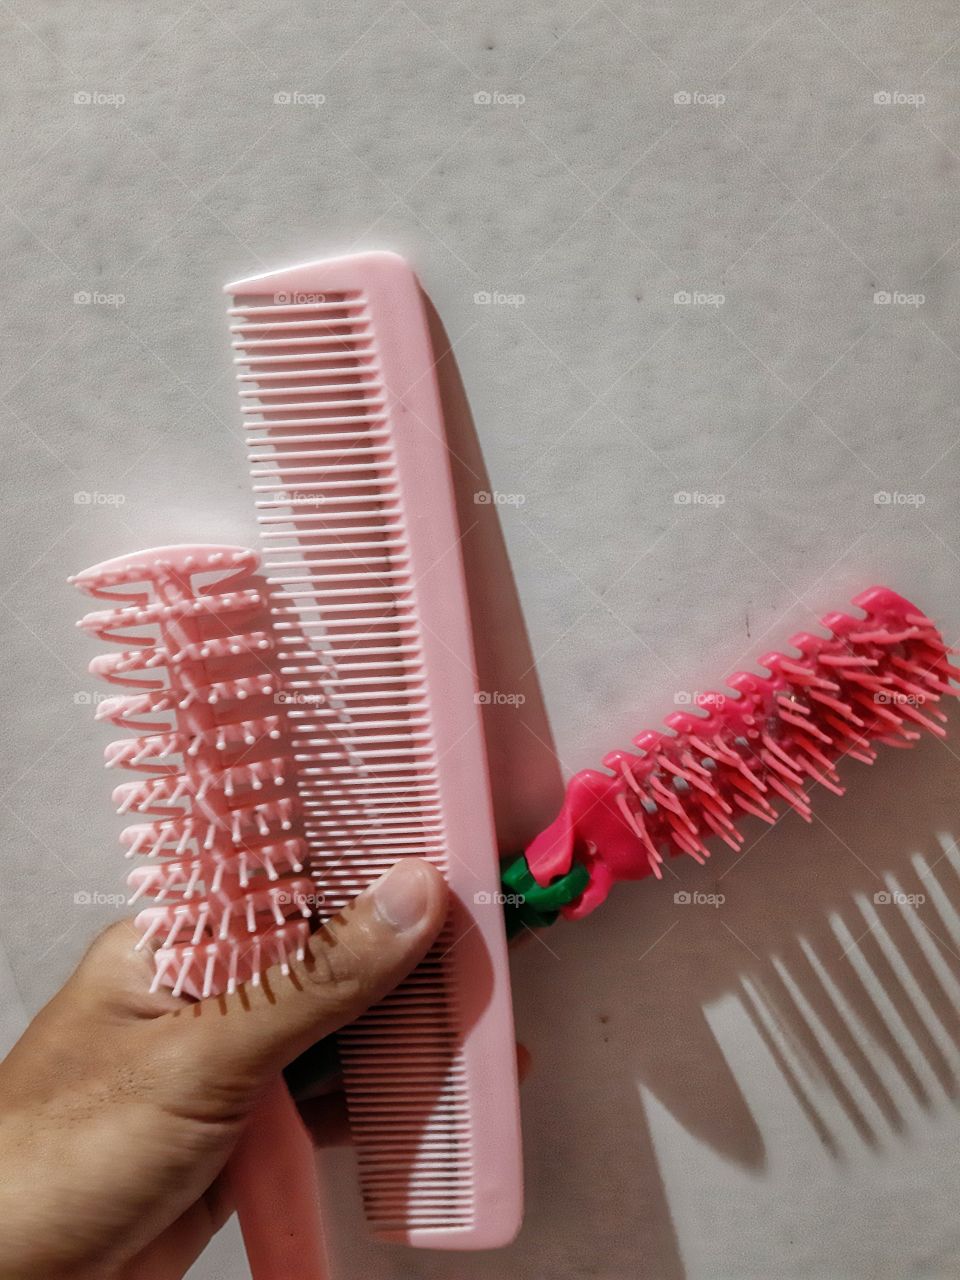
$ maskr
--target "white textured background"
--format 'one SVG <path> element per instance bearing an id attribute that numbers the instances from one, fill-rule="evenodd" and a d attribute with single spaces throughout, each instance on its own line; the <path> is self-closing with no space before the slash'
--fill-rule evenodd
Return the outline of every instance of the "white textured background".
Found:
<path id="1" fill-rule="evenodd" d="M 355 247 L 393 247 L 411 258 L 443 321 L 474 417 L 453 413 L 471 575 L 488 687 L 528 699 L 490 714 L 491 743 L 505 840 L 521 840 L 550 817 L 557 790 L 550 741 L 566 774 L 670 711 L 677 692 L 702 689 L 877 579 L 909 594 L 960 635 L 956 485 L 960 446 L 960 21 L 954 4 L 752 0 L 449 5 L 437 0 L 331 6 L 254 0 L 117 6 L 98 0 L 2 0 L 2 427 L 2 943 L 24 1009 L 37 1009 L 114 908 L 75 902 L 75 895 L 116 893 L 121 872 L 90 696 L 68 572 L 127 549 L 194 538 L 243 542 L 255 539 L 219 290 L 227 279 Z M 530 1207 L 521 1240 L 504 1254 L 452 1259 L 369 1246 L 352 1198 L 335 1211 L 342 1280 L 394 1278 L 899 1280 L 960 1274 L 960 869 L 956 747 L 934 744 L 849 774 L 849 798 L 824 797 L 812 829 L 787 819 L 737 863 L 721 853 L 708 871 L 677 867 L 685 888 L 725 896 L 722 907 L 675 904 L 672 884 L 625 887 L 587 923 L 557 929 L 515 957 L 517 1023 L 537 1062 L 524 1096 Z M 229 1232 L 196 1270 L 197 1280 L 235 1280 L 244 1268 Z M 470 495 L 495 489 L 508 560 L 489 515 Z M 916 910 L 872 900 L 895 887 L 927 898 Z M 275 93 L 325 95 L 323 105 L 275 104 Z M 675 304 L 679 292 L 724 296 L 721 305 Z M 481 290 L 524 299 L 477 305 Z M 3 1025 L 17 1026 L 17 996 L 9 996 Z M 921 102 L 875 102 L 875 94 L 921 96 Z M 724 497 L 677 504 L 676 492 Z M 478 92 L 525 99 L 474 103 Z M 880 290 L 913 298 L 877 304 Z M 913 497 L 877 505 L 876 492 Z"/>

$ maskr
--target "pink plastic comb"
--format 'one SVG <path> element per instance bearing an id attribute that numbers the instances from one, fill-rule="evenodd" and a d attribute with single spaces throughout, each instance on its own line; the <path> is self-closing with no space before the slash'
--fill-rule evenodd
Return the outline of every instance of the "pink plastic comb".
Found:
<path id="1" fill-rule="evenodd" d="M 516 1069 L 503 918 L 496 905 L 499 876 L 447 449 L 423 302 L 414 275 L 400 258 L 383 252 L 316 263 L 239 282 L 227 288 L 267 568 L 305 838 L 316 883 L 328 910 L 335 911 L 401 856 L 423 855 L 444 871 L 454 904 L 446 929 L 415 975 L 338 1039 L 367 1217 L 379 1237 L 435 1248 L 487 1248 L 507 1242 L 518 1230 L 522 1197 Z"/>
<path id="2" fill-rule="evenodd" d="M 664 859 L 684 852 L 700 862 L 710 855 L 707 844 L 714 836 L 737 852 L 745 840 L 737 825 L 747 814 L 773 824 L 784 804 L 811 821 L 808 786 L 815 782 L 838 794 L 844 793 L 836 767 L 845 756 L 870 764 L 877 757 L 872 742 L 908 748 L 926 731 L 943 737 L 945 716 L 936 706 L 943 696 L 956 693 L 950 682 L 960 676 L 934 623 L 912 604 L 886 588 L 874 587 L 853 599 L 863 618 L 835 612 L 821 620 L 829 635 L 798 634 L 789 641 L 799 656 L 770 653 L 759 659 L 768 676 L 739 672 L 728 679 L 726 692 L 706 693 L 699 700 L 701 714 L 678 712 L 665 719 L 669 733 L 647 730 L 633 739 L 641 754 L 617 750 L 603 758 L 607 772 L 584 770 L 570 780 L 561 814 L 529 847 L 525 858 L 533 877 L 542 887 L 580 865 L 589 877 L 585 890 L 561 912 L 572 919 L 584 916 L 605 899 L 614 881 L 661 875 Z"/>

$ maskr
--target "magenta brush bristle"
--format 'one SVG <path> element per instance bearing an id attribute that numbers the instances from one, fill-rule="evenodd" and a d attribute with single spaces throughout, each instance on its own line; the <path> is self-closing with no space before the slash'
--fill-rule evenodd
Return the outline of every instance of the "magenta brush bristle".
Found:
<path id="1" fill-rule="evenodd" d="M 561 814 L 530 846 L 525 855 L 533 876 L 542 886 L 579 864 L 590 874 L 586 890 L 562 912 L 572 919 L 585 915 L 605 899 L 614 881 L 661 875 L 666 858 L 684 853 L 703 863 L 715 838 L 736 852 L 743 846 L 742 819 L 751 815 L 771 824 L 789 808 L 809 822 L 813 816 L 808 788 L 816 783 L 839 795 L 844 793 L 836 766 L 847 756 L 870 765 L 876 758 L 875 744 L 909 748 L 927 732 L 943 737 L 946 717 L 937 705 L 960 674 L 949 662 L 951 652 L 934 623 L 912 604 L 887 588 L 873 587 L 853 600 L 865 617 L 834 612 L 821 620 L 830 635 L 798 634 L 789 640 L 798 657 L 772 652 L 759 659 L 769 675 L 738 672 L 726 680 L 727 690 L 698 697 L 698 713 L 676 712 L 664 720 L 669 732 L 645 731 L 632 740 L 641 753 L 615 750 L 602 760 L 607 772 L 584 770 L 570 780 Z"/>

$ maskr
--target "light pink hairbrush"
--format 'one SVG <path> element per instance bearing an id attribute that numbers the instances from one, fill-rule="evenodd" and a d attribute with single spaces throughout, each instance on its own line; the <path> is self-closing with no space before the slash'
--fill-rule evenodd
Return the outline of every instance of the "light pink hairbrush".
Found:
<path id="1" fill-rule="evenodd" d="M 128 691 L 100 702 L 96 717 L 139 734 L 110 744 L 105 752 L 107 766 L 134 770 L 141 778 L 117 786 L 112 794 L 119 813 L 150 819 L 129 824 L 120 835 L 127 855 L 138 863 L 128 876 L 132 903 L 149 894 L 155 902 L 137 915 L 142 945 L 156 944 L 154 984 L 193 997 L 234 993 L 239 983 L 258 982 L 264 969 L 304 958 L 314 884 L 304 873 L 306 846 L 293 832 L 297 805 L 289 751 L 275 703 L 278 681 L 267 662 L 275 646 L 264 629 L 265 597 L 248 580 L 258 560 L 253 552 L 223 545 L 159 548 L 114 559 L 77 574 L 72 580 L 85 593 L 114 605 L 87 615 L 78 625 L 91 636 L 127 647 L 92 660 L 91 672 Z M 291 1099 L 279 1081 L 258 1109 L 230 1164 L 229 1172 L 254 1280 L 278 1280 L 291 1275 L 320 1280 L 329 1274 L 318 1209 L 312 1146 Z"/>

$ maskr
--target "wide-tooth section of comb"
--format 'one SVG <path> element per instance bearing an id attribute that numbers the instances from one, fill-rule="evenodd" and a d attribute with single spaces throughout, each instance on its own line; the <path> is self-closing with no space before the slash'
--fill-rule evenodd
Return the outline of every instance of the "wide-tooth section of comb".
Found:
<path id="1" fill-rule="evenodd" d="M 863 616 L 834 612 L 821 621 L 828 635 L 801 633 L 789 641 L 797 656 L 769 653 L 758 661 L 768 674 L 737 673 L 727 680 L 725 690 L 700 695 L 698 712 L 677 712 L 665 720 L 669 732 L 645 731 L 633 739 L 640 752 L 614 751 L 603 759 L 607 772 L 584 770 L 570 780 L 561 814 L 527 849 L 527 861 L 537 882 L 546 884 L 578 862 L 587 868 L 591 879 L 582 896 L 562 913 L 575 919 L 602 903 L 614 881 L 661 875 L 664 859 L 684 852 L 702 863 L 715 837 L 736 852 L 745 840 L 739 825 L 747 815 L 771 824 L 789 808 L 811 821 L 813 783 L 843 794 L 837 766 L 847 756 L 868 764 L 876 760 L 875 744 L 909 748 L 926 732 L 943 737 L 946 717 L 938 705 L 960 673 L 949 661 L 951 652 L 933 622 L 906 600 L 886 588 L 874 587 L 853 599 Z"/>
<path id="2" fill-rule="evenodd" d="M 140 864 L 128 875 L 132 903 L 146 896 L 155 900 L 136 917 L 144 945 L 155 945 L 155 985 L 197 996 L 232 990 L 242 981 L 259 981 L 262 969 L 304 953 L 315 889 L 306 871 L 306 844 L 292 833 L 301 818 L 275 675 L 268 661 L 273 649 L 262 592 L 244 583 L 259 563 L 255 552 L 217 545 L 160 548 L 107 561 L 71 579 L 86 593 L 116 605 L 86 615 L 77 626 L 93 637 L 124 646 L 123 651 L 94 658 L 90 671 L 134 691 L 106 699 L 98 708 L 98 717 L 137 734 L 108 744 L 106 766 L 134 771 L 139 779 L 121 784 L 112 793 L 119 812 L 147 815 L 155 820 L 127 826 L 120 837 L 128 855 Z"/>
<path id="3" fill-rule="evenodd" d="M 442 870 L 452 889 L 453 910 L 439 941 L 410 979 L 339 1038 L 345 1085 L 368 1219 L 379 1236 L 434 1248 L 480 1248 L 505 1243 L 520 1225 L 521 1189 L 516 1067 L 496 850 L 474 680 L 472 650 L 443 426 L 423 303 L 410 268 L 392 254 L 372 254 L 309 265 L 232 284 L 232 329 L 283 684 L 311 867 L 325 912 L 335 912 L 400 857 L 422 856 Z"/>

